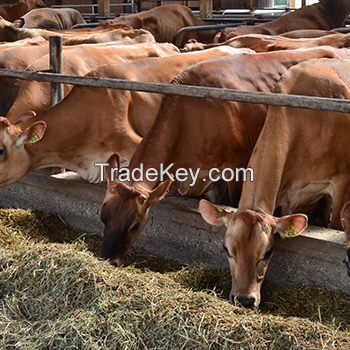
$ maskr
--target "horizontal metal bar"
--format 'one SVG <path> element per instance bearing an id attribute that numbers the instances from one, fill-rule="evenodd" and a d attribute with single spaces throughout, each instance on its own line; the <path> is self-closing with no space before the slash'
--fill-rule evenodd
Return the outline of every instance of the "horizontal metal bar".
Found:
<path id="1" fill-rule="evenodd" d="M 30 80 L 68 84 L 81 85 L 95 87 L 148 92 L 153 93 L 168 94 L 220 100 L 233 101 L 281 106 L 329 111 L 350 113 L 350 100 L 294 95 L 290 95 L 273 93 L 255 92 L 194 86 L 144 82 L 106 78 L 83 76 L 66 75 L 51 73 L 36 72 L 0 69 L 0 77 L 12 78 L 26 80 Z"/>
<path id="2" fill-rule="evenodd" d="M 337 32 L 342 33 L 346 34 L 344 33 L 348 33 L 350 32 L 350 28 L 348 27 L 341 27 L 340 28 L 336 28 L 332 29 L 332 31 L 336 31 Z"/>
<path id="3" fill-rule="evenodd" d="M 100 25 L 100 23 L 99 22 L 95 22 L 93 23 L 81 23 L 73 25 L 70 29 L 89 28 L 94 28 Z"/>
<path id="4" fill-rule="evenodd" d="M 92 7 L 96 8 L 100 5 L 96 4 L 71 4 L 69 5 L 53 5 L 52 8 L 63 8 L 72 7 L 77 8 L 88 7 Z M 118 3 L 114 4 L 110 4 L 110 7 L 127 6 L 133 4 L 131 3 Z"/>
<path id="5" fill-rule="evenodd" d="M 241 25 L 245 25 L 247 23 L 241 22 L 238 23 L 232 24 L 218 24 L 210 25 L 194 26 L 184 27 L 179 30 L 174 36 L 172 42 L 175 46 L 176 44 L 178 39 L 183 33 L 187 32 L 191 32 L 209 30 L 222 29 L 228 27 L 233 27 Z"/>
<path id="6" fill-rule="evenodd" d="M 217 23 L 221 24 L 226 23 L 240 23 L 245 22 L 245 19 L 239 18 L 221 18 L 214 17 L 210 18 L 198 18 L 201 20 L 206 23 L 212 23 L 217 24 Z"/>

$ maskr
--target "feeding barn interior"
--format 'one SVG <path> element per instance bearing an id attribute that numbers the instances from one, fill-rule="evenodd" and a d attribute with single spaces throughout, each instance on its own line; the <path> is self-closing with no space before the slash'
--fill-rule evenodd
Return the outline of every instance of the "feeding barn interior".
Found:
<path id="1" fill-rule="evenodd" d="M 196 348 L 344 348 L 349 342 L 348 306 L 350 290 L 350 153 L 347 146 L 350 127 L 349 30 L 350 4 L 345 0 L 247 0 L 152 1 L 140 0 L 23 0 L 19 2 L 4 0 L 0 6 L 0 110 L 0 247 L 1 271 L 0 344 L 4 348 L 68 348 Z M 67 306 L 72 305 L 71 318 L 59 318 Z M 183 302 L 188 313 L 175 306 Z M 38 338 L 35 327 L 44 330 Z"/>

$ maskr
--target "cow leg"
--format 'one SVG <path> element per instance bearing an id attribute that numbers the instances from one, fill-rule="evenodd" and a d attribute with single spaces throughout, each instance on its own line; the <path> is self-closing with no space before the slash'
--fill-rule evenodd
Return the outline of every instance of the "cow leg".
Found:
<path id="1" fill-rule="evenodd" d="M 341 210 L 345 203 L 349 201 L 350 199 L 350 186 L 344 187 L 346 186 L 339 186 L 335 188 L 335 190 L 333 196 L 332 219 L 331 217 L 330 227 L 334 229 L 341 230 L 343 230 L 340 220 L 340 214 Z"/>
<path id="2" fill-rule="evenodd" d="M 228 189 L 230 202 L 230 206 L 235 207 L 233 208 L 238 208 L 238 206 L 242 190 L 242 182 L 240 181 L 230 181 L 232 182 L 228 182 Z"/>
<path id="3" fill-rule="evenodd" d="M 211 203 L 216 204 L 229 204 L 224 200 L 226 192 L 227 192 L 227 183 L 222 180 L 218 180 L 220 181 L 214 183 L 210 189 L 207 192 L 203 194 L 202 198 L 204 198 L 210 201 Z"/>
<path id="4" fill-rule="evenodd" d="M 328 227 L 328 226 L 330 219 L 332 208 L 332 198 L 330 195 L 326 195 L 320 199 L 313 207 L 311 210 L 306 213 L 308 216 L 309 220 L 309 224 L 324 227 Z"/>

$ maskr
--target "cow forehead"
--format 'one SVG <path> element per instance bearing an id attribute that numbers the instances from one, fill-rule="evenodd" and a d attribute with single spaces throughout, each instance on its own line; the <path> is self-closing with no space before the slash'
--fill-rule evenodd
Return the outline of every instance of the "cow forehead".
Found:
<path id="1" fill-rule="evenodd" d="M 129 198 L 124 198 L 118 193 L 116 193 L 116 189 L 113 188 L 109 191 L 107 191 L 104 202 L 103 204 L 107 204 L 107 206 L 114 210 L 123 211 L 129 211 L 131 206 L 132 208 L 135 201 Z"/>
<path id="2" fill-rule="evenodd" d="M 136 205 L 135 200 L 125 200 L 118 195 L 120 194 L 111 195 L 107 195 L 103 204 L 101 208 L 101 214 L 105 219 L 104 223 L 110 226 L 115 226 L 116 224 L 121 227 L 127 227 L 132 224 L 135 219 L 137 215 Z M 108 224 L 106 221 L 108 219 Z"/>
<path id="3" fill-rule="evenodd" d="M 236 215 L 232 217 L 227 226 L 227 229 L 225 237 L 225 241 L 227 245 L 233 246 L 237 248 L 246 247 L 250 247 L 250 250 L 254 245 L 258 249 L 270 243 L 272 236 L 272 223 L 267 218 L 260 214 L 254 211 L 245 211 Z"/>

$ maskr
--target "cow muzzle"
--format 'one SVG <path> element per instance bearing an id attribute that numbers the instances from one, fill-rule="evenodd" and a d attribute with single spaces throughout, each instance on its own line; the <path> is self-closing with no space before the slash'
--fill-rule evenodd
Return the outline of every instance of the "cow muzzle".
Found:
<path id="1" fill-rule="evenodd" d="M 246 308 L 251 308 L 258 307 L 259 305 L 259 301 L 257 301 L 256 297 L 252 295 L 242 295 L 240 294 L 236 296 L 232 295 L 231 298 L 231 302 L 234 306 L 235 305 L 239 304 Z"/>
<path id="2" fill-rule="evenodd" d="M 124 261 L 122 258 L 117 258 L 113 259 L 109 259 L 108 262 L 112 265 L 117 267 L 121 267 Z"/>

